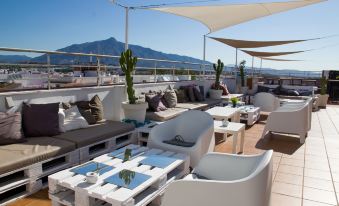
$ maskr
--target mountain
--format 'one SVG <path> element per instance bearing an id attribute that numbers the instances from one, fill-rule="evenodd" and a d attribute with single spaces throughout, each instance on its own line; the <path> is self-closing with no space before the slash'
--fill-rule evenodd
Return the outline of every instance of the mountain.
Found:
<path id="1" fill-rule="evenodd" d="M 31 60 L 31 58 L 27 56 L 23 55 L 0 55 L 0 62 L 3 63 L 13 63 L 26 62 Z"/>
<path id="2" fill-rule="evenodd" d="M 74 44 L 70 46 L 57 50 L 59 51 L 69 52 L 92 53 L 119 56 L 124 49 L 125 46 L 124 43 L 118 41 L 113 37 L 108 39 L 99 41 L 90 42 L 79 44 Z M 198 63 L 202 63 L 203 61 L 195 58 L 173 54 L 169 54 L 136 45 L 129 45 L 129 48 L 133 51 L 133 55 L 141 58 L 156 59 L 179 61 L 191 62 Z M 71 56 L 65 55 L 51 55 L 51 64 L 67 64 L 86 63 L 90 62 L 90 57 Z M 101 58 L 100 61 L 102 63 L 112 65 L 118 65 L 118 58 Z M 154 62 L 150 61 L 146 61 L 138 60 L 138 66 L 147 66 L 154 67 Z M 46 62 L 46 54 L 38 57 L 31 59 L 32 62 Z M 157 63 L 157 67 L 169 67 L 174 66 L 167 63 Z M 93 63 L 97 59 L 93 57 Z M 184 66 L 183 64 L 179 66 Z"/>

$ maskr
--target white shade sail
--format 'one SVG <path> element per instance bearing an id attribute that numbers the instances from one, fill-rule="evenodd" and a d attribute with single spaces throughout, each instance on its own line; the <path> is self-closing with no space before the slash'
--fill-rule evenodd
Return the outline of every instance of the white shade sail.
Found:
<path id="1" fill-rule="evenodd" d="M 304 61 L 302 60 L 295 60 L 287 59 L 283 59 L 269 58 L 265 57 L 260 59 L 272 61 L 287 62 Z"/>
<path id="2" fill-rule="evenodd" d="M 295 43 L 313 40 L 320 39 L 320 38 L 309 39 L 301 40 L 295 40 L 277 41 L 252 41 L 246 40 L 228 39 L 224 38 L 208 37 L 210 38 L 225 44 L 232 47 L 237 48 L 253 48 L 266 47 L 282 45 L 287 44 Z"/>
<path id="3" fill-rule="evenodd" d="M 280 56 L 293 54 L 307 52 L 305 51 L 309 51 L 310 50 L 300 51 L 284 52 L 262 52 L 254 51 L 244 50 L 240 50 L 243 51 L 245 53 L 246 53 L 251 56 L 256 57 L 262 58 L 265 57 L 269 57 Z"/>
<path id="4" fill-rule="evenodd" d="M 293 9 L 302 7 L 321 2 L 328 1 L 326 0 L 300 0 L 298 1 L 282 2 L 266 3 L 244 4 L 230 4 L 226 5 L 204 6 L 197 6 L 175 7 L 171 7 L 151 8 L 149 9 L 170 13 L 176 15 L 185 17 L 201 22 L 209 28 L 210 32 L 214 32 L 231 26 L 255 19 L 286 11 Z"/>

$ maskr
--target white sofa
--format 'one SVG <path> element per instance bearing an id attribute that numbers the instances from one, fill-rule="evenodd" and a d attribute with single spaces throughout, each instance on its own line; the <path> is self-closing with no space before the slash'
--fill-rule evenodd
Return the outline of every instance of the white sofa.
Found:
<path id="1" fill-rule="evenodd" d="M 274 111 L 269 114 L 266 124 L 261 137 L 263 139 L 268 132 L 273 132 L 289 134 L 296 134 L 300 136 L 300 143 L 304 143 L 308 132 L 311 128 L 312 104 L 311 105 L 312 100 L 309 99 L 301 103 L 293 103 L 285 104 L 281 107 Z"/>
<path id="2" fill-rule="evenodd" d="M 156 126 L 151 130 L 147 144 L 149 148 L 155 148 L 188 154 L 190 157 L 190 166 L 193 167 L 197 165 L 202 156 L 209 152 L 214 150 L 215 143 L 214 134 L 214 122 L 212 117 L 208 113 L 196 110 L 191 110 L 181 114 L 181 115 L 175 118 Z M 162 141 L 173 139 L 176 135 L 181 135 L 184 140 L 188 142 L 195 142 L 194 146 L 190 147 L 184 147 L 168 144 Z"/>
<path id="3" fill-rule="evenodd" d="M 254 97 L 254 106 L 259 107 L 260 107 L 260 110 L 266 112 L 271 112 L 279 108 L 280 106 L 280 100 L 272 94 L 271 93 L 259 92 L 261 93 L 257 93 Z"/>
<path id="4" fill-rule="evenodd" d="M 177 206 L 181 205 L 190 206 L 220 206 L 224 205 L 231 206 L 268 206 L 270 199 L 272 180 L 272 165 L 273 167 L 272 157 L 273 151 L 271 150 L 259 155 L 251 156 L 216 153 L 210 153 L 204 156 L 192 173 L 183 179 L 176 181 L 169 185 L 164 194 L 162 206 Z M 207 179 L 196 178 L 194 173 L 207 178 Z"/>

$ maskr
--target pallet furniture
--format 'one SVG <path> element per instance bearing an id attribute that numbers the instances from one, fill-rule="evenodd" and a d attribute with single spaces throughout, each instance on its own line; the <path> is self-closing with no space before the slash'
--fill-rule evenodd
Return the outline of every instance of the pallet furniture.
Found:
<path id="1" fill-rule="evenodd" d="M 134 131 L 132 131 L 101 141 L 95 143 L 55 157 L 47 159 L 25 167 L 5 173 L 0 175 L 0 205 L 6 204 L 34 193 L 48 186 L 47 184 L 48 176 L 63 169 L 75 166 L 101 155 L 125 146 L 136 141 Z"/>
<path id="2" fill-rule="evenodd" d="M 246 105 L 238 107 L 240 111 L 240 119 L 241 121 L 245 121 L 247 125 L 252 125 L 258 121 L 260 117 L 260 107 L 256 107 L 252 105 Z"/>
<path id="3" fill-rule="evenodd" d="M 232 153 L 234 153 L 234 155 L 237 151 L 237 140 L 240 132 L 240 152 L 243 153 L 244 142 L 245 132 L 245 124 L 233 122 L 229 122 L 227 127 L 222 126 L 222 121 L 219 121 L 215 120 L 214 123 L 214 128 L 215 132 L 224 134 L 225 141 L 228 133 L 233 135 L 233 142 Z"/>
<path id="4" fill-rule="evenodd" d="M 125 162 L 121 159 L 109 154 L 106 154 L 93 159 L 93 161 L 113 167 L 114 168 L 100 175 L 97 183 L 93 184 L 87 183 L 85 175 L 76 174 L 73 169 L 79 166 L 59 172 L 49 176 L 49 196 L 52 201 L 52 206 L 58 206 L 62 205 L 71 206 L 109 205 L 116 206 L 132 206 L 136 205 L 141 206 L 151 203 L 159 205 L 161 201 L 160 196 L 170 183 L 176 179 L 180 178 L 189 173 L 189 156 L 183 154 L 155 149 L 151 149 L 137 145 L 129 145 L 113 153 L 122 155 L 126 148 L 132 149 L 133 153 L 138 154 L 130 160 Z M 106 182 L 111 178 L 117 175 L 123 176 L 122 172 L 127 170 L 133 172 L 135 176 L 140 175 L 146 175 L 148 179 L 135 187 L 128 189 L 129 184 L 125 182 L 125 186 L 121 186 Z M 168 159 L 172 159 L 171 163 L 163 167 L 153 166 L 143 162 L 149 160 L 146 158 L 153 158 L 159 157 L 162 163 L 161 158 Z M 133 174 L 130 178 L 134 178 Z"/>
<path id="5" fill-rule="evenodd" d="M 138 143 L 138 145 L 143 146 L 147 146 L 147 145 L 149 134 L 152 128 L 164 122 L 160 122 L 152 121 L 152 122 L 148 124 L 141 127 L 135 129 L 136 134 Z"/>

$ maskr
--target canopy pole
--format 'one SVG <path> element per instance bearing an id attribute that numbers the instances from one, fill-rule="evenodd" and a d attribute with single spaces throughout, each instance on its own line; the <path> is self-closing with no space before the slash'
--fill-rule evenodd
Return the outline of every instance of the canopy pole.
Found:
<path id="1" fill-rule="evenodd" d="M 129 28 L 129 7 L 125 7 L 125 51 L 128 50 L 128 44 Z"/>
<path id="2" fill-rule="evenodd" d="M 262 64 L 263 60 L 264 59 L 260 58 L 261 61 L 260 66 L 260 74 L 262 69 Z"/>
<path id="3" fill-rule="evenodd" d="M 252 78 L 254 75 L 254 56 L 252 56 Z"/>
<path id="4" fill-rule="evenodd" d="M 237 69 L 238 61 L 238 48 L 236 48 L 236 54 L 235 65 L 235 69 Z"/>
<path id="5" fill-rule="evenodd" d="M 206 67 L 205 69 L 206 54 L 206 35 L 204 35 L 203 38 L 203 75 L 205 78 L 205 71 Z"/>

